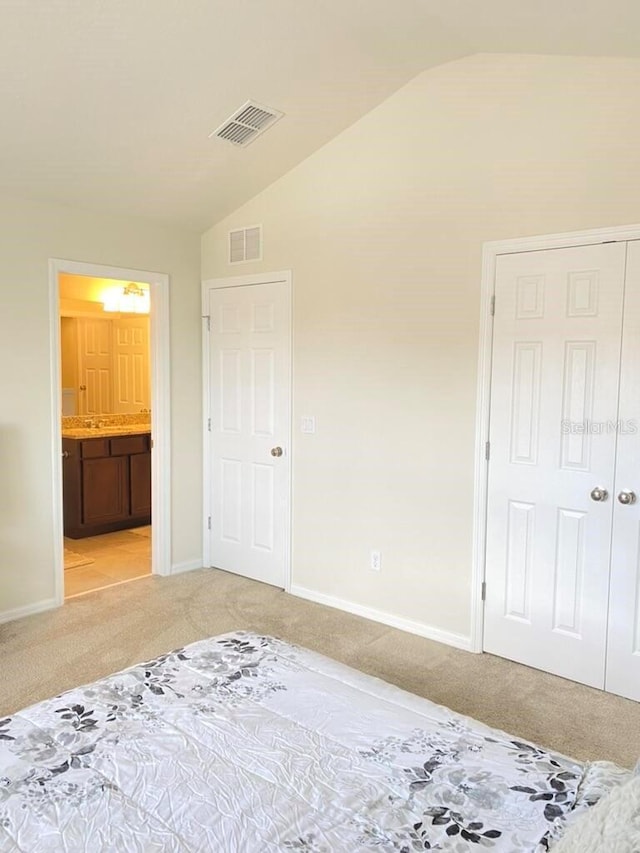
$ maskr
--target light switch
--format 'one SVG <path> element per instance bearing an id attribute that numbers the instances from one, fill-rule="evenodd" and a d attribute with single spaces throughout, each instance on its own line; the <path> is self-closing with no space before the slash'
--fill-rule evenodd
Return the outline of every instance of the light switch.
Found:
<path id="1" fill-rule="evenodd" d="M 301 429 L 302 433 L 313 434 L 316 432 L 316 424 L 314 416 L 306 416 L 301 418 Z"/>

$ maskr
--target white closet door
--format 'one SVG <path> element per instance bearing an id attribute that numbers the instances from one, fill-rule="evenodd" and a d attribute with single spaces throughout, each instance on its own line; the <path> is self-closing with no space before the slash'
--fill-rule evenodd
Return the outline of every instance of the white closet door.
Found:
<path id="1" fill-rule="evenodd" d="M 285 585 L 289 504 L 289 472 L 290 458 L 287 444 L 290 428 L 290 301 L 288 285 L 284 281 L 209 290 L 211 329 L 209 337 L 212 475 L 210 553 L 213 566 L 281 587 Z"/>
<path id="2" fill-rule="evenodd" d="M 623 331 L 619 417 L 617 425 L 618 443 L 615 475 L 613 541 L 611 565 L 606 690 L 640 701 L 640 241 L 628 243 L 627 272 Z M 630 496 L 637 496 L 633 503 L 624 503 Z"/>
<path id="3" fill-rule="evenodd" d="M 491 402 L 489 483 L 486 569 L 485 650 L 551 672 L 597 687 L 604 686 L 608 596 L 616 433 L 605 425 L 616 420 L 624 281 L 625 244 L 602 244 L 500 256 L 497 266 Z M 608 490 L 608 499 L 597 501 L 590 496 L 596 486 Z"/>

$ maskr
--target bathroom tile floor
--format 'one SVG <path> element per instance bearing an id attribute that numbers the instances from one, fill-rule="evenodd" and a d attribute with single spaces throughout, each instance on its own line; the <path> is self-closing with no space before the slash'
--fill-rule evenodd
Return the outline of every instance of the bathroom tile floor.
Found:
<path id="1" fill-rule="evenodd" d="M 94 560 L 91 564 L 65 570 L 64 574 L 65 586 L 65 599 L 146 576 L 151 573 L 151 525 L 82 539 L 64 539 L 65 547 Z"/>

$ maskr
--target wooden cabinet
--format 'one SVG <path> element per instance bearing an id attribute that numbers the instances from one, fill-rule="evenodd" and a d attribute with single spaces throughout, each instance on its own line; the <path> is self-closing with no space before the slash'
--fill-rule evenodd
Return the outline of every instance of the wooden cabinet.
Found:
<path id="1" fill-rule="evenodd" d="M 151 453 L 141 453 L 130 456 L 130 506 L 132 515 L 148 515 L 150 518 L 151 510 Z"/>
<path id="2" fill-rule="evenodd" d="M 63 439 L 64 535 L 76 539 L 151 523 L 151 464 L 150 437 L 147 433 L 106 438 Z"/>
<path id="3" fill-rule="evenodd" d="M 82 525 L 93 526 L 122 521 L 129 518 L 127 457 L 106 457 L 95 459 L 91 458 L 82 461 L 81 466 L 82 490 Z"/>

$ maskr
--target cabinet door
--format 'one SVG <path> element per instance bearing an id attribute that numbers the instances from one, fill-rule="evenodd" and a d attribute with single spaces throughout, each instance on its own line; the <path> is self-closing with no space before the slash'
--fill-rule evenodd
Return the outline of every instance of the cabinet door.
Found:
<path id="1" fill-rule="evenodd" d="M 151 513 L 151 453 L 134 454 L 130 458 L 130 480 L 131 502 L 131 516 L 148 515 Z"/>
<path id="2" fill-rule="evenodd" d="M 628 245 L 621 372 L 620 408 L 615 428 L 617 435 L 617 450 L 615 482 L 611 497 L 614 513 L 613 540 L 611 560 L 606 678 L 605 690 L 640 701 L 640 241 L 631 241 Z"/>
<path id="3" fill-rule="evenodd" d="M 128 518 L 129 512 L 128 475 L 128 457 L 106 457 L 94 459 L 85 459 L 82 464 L 83 514 L 83 525 L 104 524 Z"/>
<path id="4" fill-rule="evenodd" d="M 68 537 L 76 533 L 82 522 L 82 493 L 80 447 L 80 442 L 72 439 L 62 438 L 63 461 L 62 465 L 63 477 L 64 534 Z"/>

